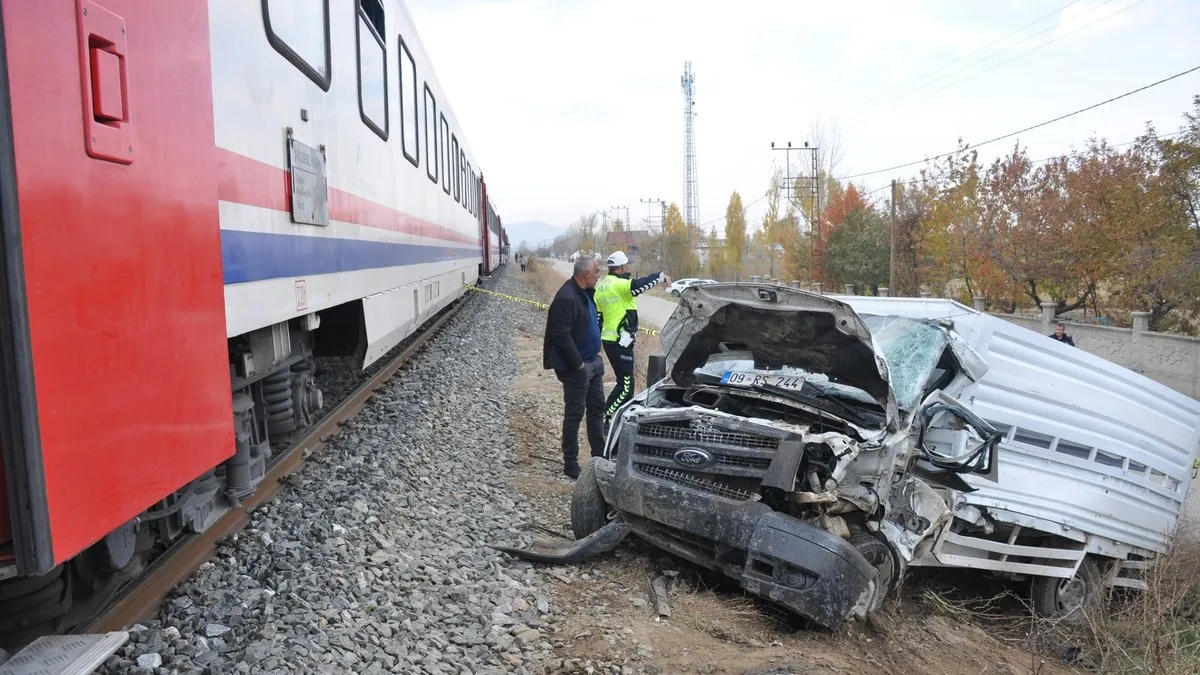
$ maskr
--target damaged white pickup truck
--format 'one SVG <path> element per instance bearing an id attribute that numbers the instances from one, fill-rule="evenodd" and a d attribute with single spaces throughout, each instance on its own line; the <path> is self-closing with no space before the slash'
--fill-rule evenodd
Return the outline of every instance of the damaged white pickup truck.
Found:
<path id="1" fill-rule="evenodd" d="M 661 336 L 665 357 L 652 358 L 650 385 L 616 414 L 603 457 L 592 459 L 576 482 L 571 512 L 576 543 L 556 549 L 502 549 L 541 561 L 572 560 L 614 547 L 629 532 L 676 555 L 739 580 L 743 587 L 829 629 L 872 612 L 913 566 L 962 566 L 1033 582 L 1034 602 L 1043 615 L 1067 615 L 1115 585 L 1138 586 L 1137 570 L 1169 544 L 1191 476 L 1190 470 L 1200 438 L 1200 403 L 1119 366 L 949 300 L 824 297 L 784 287 L 728 282 L 687 289 Z"/>

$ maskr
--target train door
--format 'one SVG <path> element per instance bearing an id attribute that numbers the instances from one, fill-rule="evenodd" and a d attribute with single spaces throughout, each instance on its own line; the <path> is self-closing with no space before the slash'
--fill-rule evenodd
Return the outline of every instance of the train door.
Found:
<path id="1" fill-rule="evenodd" d="M 1 0 L 0 127 L 0 229 L 4 310 L 0 319 L 0 368 L 4 387 L 0 426 L 16 559 L 22 574 L 43 574 L 123 526 L 136 515 L 234 453 L 216 186 L 208 0 L 85 0 L 46 2 Z"/>

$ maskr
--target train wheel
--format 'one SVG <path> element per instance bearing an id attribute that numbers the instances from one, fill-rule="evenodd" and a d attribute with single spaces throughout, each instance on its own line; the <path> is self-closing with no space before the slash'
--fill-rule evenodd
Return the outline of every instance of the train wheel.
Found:
<path id="1" fill-rule="evenodd" d="M 42 576 L 20 578 L 0 582 L 0 648 L 9 649 L 44 634 L 56 634 L 76 629 L 96 615 L 126 583 L 136 578 L 145 566 L 145 552 L 139 552 L 137 530 L 131 522 L 114 531 L 73 559 Z"/>
<path id="2" fill-rule="evenodd" d="M 0 582 L 0 647 L 7 648 L 18 646 L 39 634 L 46 632 L 48 626 L 53 632 L 56 621 L 66 615 L 72 607 L 73 596 L 69 573 L 61 564 L 46 575 L 22 578 Z"/>

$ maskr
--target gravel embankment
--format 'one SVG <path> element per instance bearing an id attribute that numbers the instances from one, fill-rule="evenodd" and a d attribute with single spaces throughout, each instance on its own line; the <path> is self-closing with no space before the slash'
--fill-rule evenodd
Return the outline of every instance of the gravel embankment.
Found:
<path id="1" fill-rule="evenodd" d="M 170 596 L 156 620 L 134 629 L 131 643 L 106 663 L 104 672 L 207 672 L 222 673 L 377 672 L 435 673 L 554 672 L 563 666 L 553 655 L 556 614 L 548 584 L 528 563 L 517 561 L 486 547 L 487 543 L 529 541 L 523 529 L 529 519 L 506 487 L 513 474 L 506 391 L 517 367 L 511 345 L 516 315 L 497 299 L 479 294 L 311 461 L 283 494 L 254 514 L 250 527 L 220 547 L 217 556 Z"/>

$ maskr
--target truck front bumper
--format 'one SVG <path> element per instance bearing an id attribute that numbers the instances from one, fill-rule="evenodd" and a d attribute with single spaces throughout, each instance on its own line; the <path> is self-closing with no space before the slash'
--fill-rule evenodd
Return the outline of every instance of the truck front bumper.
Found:
<path id="1" fill-rule="evenodd" d="M 597 479 L 608 503 L 632 526 L 634 533 L 653 545 L 739 581 L 745 590 L 782 606 L 826 628 L 835 629 L 858 609 L 867 607 L 873 594 L 877 571 L 849 542 L 835 535 L 774 510 L 760 502 L 719 497 L 643 474 L 626 461 L 595 458 Z"/>

